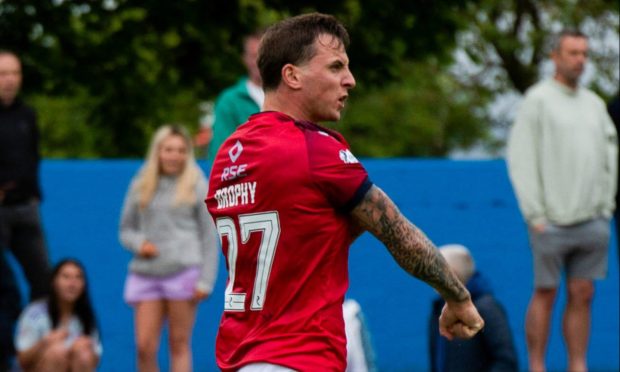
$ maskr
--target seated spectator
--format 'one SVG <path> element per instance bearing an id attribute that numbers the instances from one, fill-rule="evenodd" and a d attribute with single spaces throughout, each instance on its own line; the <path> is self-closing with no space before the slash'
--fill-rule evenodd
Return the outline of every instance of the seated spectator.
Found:
<path id="1" fill-rule="evenodd" d="M 96 324 L 95 316 L 88 293 L 85 271 L 81 263 L 73 259 L 64 259 L 53 268 L 49 298 L 34 301 L 24 309 L 18 321 L 15 343 L 19 363 L 25 372 L 30 371 L 44 372 L 79 371 L 94 371 L 101 357 L 102 349 Z"/>
<path id="2" fill-rule="evenodd" d="M 461 282 L 465 284 L 470 293 L 474 304 L 485 322 L 485 328 L 471 339 L 450 341 L 440 336 L 437 320 L 444 305 L 443 299 L 439 298 L 433 301 L 432 312 L 429 323 L 429 343 L 431 371 L 437 372 L 452 371 L 467 372 L 498 371 L 506 372 L 518 371 L 518 361 L 514 344 L 513 337 L 505 311 L 501 305 L 495 298 L 491 290 L 489 282 L 476 270 L 474 261 L 468 249 L 462 245 L 452 244 L 439 247 L 440 251 Z"/>

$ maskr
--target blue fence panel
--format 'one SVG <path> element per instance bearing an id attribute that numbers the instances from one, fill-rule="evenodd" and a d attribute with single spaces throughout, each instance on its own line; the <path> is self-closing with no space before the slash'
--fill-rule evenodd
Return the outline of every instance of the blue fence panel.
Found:
<path id="1" fill-rule="evenodd" d="M 460 243 L 470 247 L 478 267 L 491 280 L 495 293 L 506 308 L 514 334 L 521 368 L 526 369 L 526 353 L 523 329 L 524 316 L 532 287 L 531 257 L 525 229 L 502 160 L 469 161 L 395 159 L 385 160 L 365 159 L 364 163 L 373 181 L 390 195 L 405 215 L 426 232 L 436 244 Z M 42 179 L 45 196 L 42 212 L 50 253 L 54 262 L 65 256 L 77 257 L 85 263 L 93 299 L 103 333 L 104 353 L 99 371 L 135 371 L 135 352 L 132 309 L 122 301 L 122 292 L 130 255 L 118 243 L 118 221 L 123 198 L 130 180 L 140 165 L 139 160 L 109 160 L 75 161 L 45 160 L 42 167 Z M 428 369 L 427 326 L 431 300 L 436 295 L 431 288 L 402 271 L 382 245 L 372 236 L 365 234 L 351 248 L 349 296 L 361 304 L 371 333 L 380 371 L 416 371 Z M 594 305 L 589 361 L 591 371 L 619 370 L 619 300 L 618 257 L 614 234 L 610 252 L 609 278 L 598 283 Z M 223 258 L 213 296 L 199 307 L 192 345 L 195 371 L 215 371 L 214 342 L 221 313 L 226 273 Z M 561 306 L 556 306 L 548 356 L 550 370 L 566 370 L 566 355 L 561 337 Z M 168 366 L 167 343 L 163 335 L 160 354 L 163 371 Z M 562 294 L 556 304 L 563 305 L 566 299 Z"/>

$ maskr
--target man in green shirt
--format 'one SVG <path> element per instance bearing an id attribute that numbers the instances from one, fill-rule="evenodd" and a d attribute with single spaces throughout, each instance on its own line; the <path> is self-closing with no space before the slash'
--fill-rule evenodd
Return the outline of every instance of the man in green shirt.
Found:
<path id="1" fill-rule="evenodd" d="M 240 78 L 236 84 L 226 89 L 220 94 L 215 103 L 215 115 L 213 127 L 213 137 L 208 147 L 208 158 L 212 160 L 223 141 L 240 125 L 246 122 L 249 116 L 260 111 L 264 98 L 264 94 L 261 86 L 262 82 L 256 62 L 261 35 L 261 33 L 257 33 L 247 36 L 244 40 L 243 62 L 247 69 L 248 75 Z"/>

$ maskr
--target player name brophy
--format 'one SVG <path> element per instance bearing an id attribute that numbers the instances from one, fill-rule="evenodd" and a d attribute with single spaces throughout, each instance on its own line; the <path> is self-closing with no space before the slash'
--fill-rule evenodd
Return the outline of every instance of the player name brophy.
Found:
<path id="1" fill-rule="evenodd" d="M 240 205 L 255 204 L 256 182 L 243 182 L 219 189 L 215 192 L 215 198 L 217 201 L 217 209 L 227 208 Z"/>

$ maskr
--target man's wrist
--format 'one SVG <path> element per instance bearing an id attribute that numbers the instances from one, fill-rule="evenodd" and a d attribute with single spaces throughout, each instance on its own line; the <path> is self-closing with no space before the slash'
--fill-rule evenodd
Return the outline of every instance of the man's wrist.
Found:
<path id="1" fill-rule="evenodd" d="M 467 303 L 471 301 L 471 296 L 468 290 L 464 288 L 459 293 L 453 296 L 445 297 L 444 298 L 445 302 L 451 306 L 459 306 Z"/>

